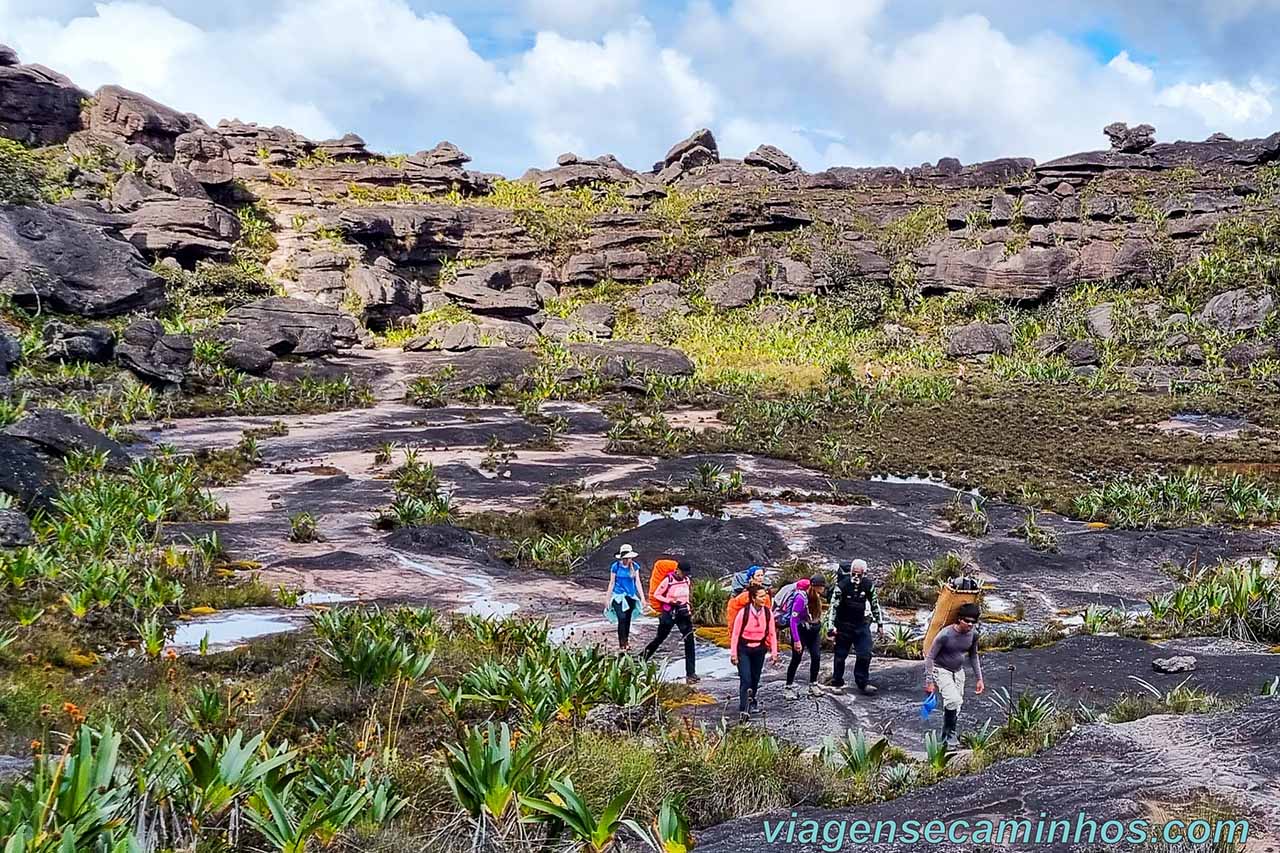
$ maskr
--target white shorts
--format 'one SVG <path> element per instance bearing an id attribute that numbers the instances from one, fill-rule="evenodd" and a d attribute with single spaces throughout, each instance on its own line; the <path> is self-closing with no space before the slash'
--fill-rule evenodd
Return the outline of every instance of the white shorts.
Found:
<path id="1" fill-rule="evenodd" d="M 934 676 L 936 688 L 941 696 L 944 709 L 949 710 L 958 710 L 963 703 L 966 674 L 964 668 L 954 673 L 937 665 Z"/>

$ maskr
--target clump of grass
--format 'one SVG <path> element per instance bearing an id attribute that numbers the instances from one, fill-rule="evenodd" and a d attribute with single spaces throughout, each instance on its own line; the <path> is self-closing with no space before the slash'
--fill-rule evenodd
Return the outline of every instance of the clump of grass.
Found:
<path id="1" fill-rule="evenodd" d="M 1033 508 L 1029 508 L 1023 522 L 1011 532 L 1011 535 L 1024 539 L 1033 550 L 1045 552 L 1056 552 L 1058 548 L 1056 532 L 1049 528 L 1042 526 L 1039 521 L 1039 513 Z"/>
<path id="2" fill-rule="evenodd" d="M 690 610 L 694 623 L 701 626 L 720 626 L 725 624 L 725 619 L 730 592 L 718 579 L 700 578 L 693 582 L 690 592 Z"/>
<path id="3" fill-rule="evenodd" d="M 320 537 L 317 520 L 311 512 L 300 512 L 290 516 L 290 529 L 289 540 L 296 543 L 307 543 L 319 541 Z"/>
<path id="4" fill-rule="evenodd" d="M 1225 476 L 1211 474 L 1199 469 L 1189 468 L 1180 473 L 1152 473 L 1119 477 L 1076 498 L 1071 507 L 1077 518 L 1104 521 L 1117 527 L 1132 528 L 1168 527 L 1205 523 L 1216 520 L 1228 520 L 1239 523 L 1264 523 L 1280 518 L 1280 491 L 1261 479 L 1240 474 Z"/>
<path id="5" fill-rule="evenodd" d="M 11 139 L 0 139 L 0 204 L 29 204 L 39 202 L 55 203 L 70 195 L 70 187 L 67 181 L 67 169 L 48 151 L 31 149 Z"/>

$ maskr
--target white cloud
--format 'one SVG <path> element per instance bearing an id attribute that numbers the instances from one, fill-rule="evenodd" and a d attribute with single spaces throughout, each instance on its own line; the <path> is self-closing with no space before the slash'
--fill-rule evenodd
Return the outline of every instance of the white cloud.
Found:
<path id="1" fill-rule="evenodd" d="M 761 142 L 778 145 L 812 170 L 832 165 L 913 164 L 952 155 L 967 161 L 1018 154 L 1044 159 L 1105 144 L 1100 127 L 1114 120 L 1153 123 L 1161 139 L 1196 138 L 1220 128 L 1242 137 L 1274 131 L 1274 79 L 1242 62 L 1243 76 L 1215 69 L 1192 47 L 1174 54 L 1141 48 L 1161 61 L 1146 65 L 1125 49 L 1105 63 L 1078 43 L 1051 31 L 1054 16 L 1029 8 L 1013 13 L 988 0 L 969 0 L 967 6 L 987 15 L 957 13 L 957 4 L 891 4 L 883 0 L 812 0 L 790 4 L 767 0 L 687 0 L 680 12 L 650 0 L 548 0 L 432 2 L 431 9 L 452 8 L 455 16 L 419 11 L 428 0 L 271 0 L 220 7 L 183 0 L 0 0 L 0 34 L 25 58 L 60 70 L 86 88 L 116 82 L 213 122 L 226 117 L 290 126 L 314 138 L 355 131 L 383 150 L 414 151 L 447 137 L 476 157 L 475 166 L 517 174 L 568 149 L 587 156 L 610 152 L 637 168 L 645 168 L 696 126 L 711 126 L 727 156 L 741 156 Z M 1222 14 L 1241 26 L 1262 20 L 1278 0 L 1229 0 Z"/>
<path id="2" fill-rule="evenodd" d="M 1245 90 L 1225 81 L 1201 83 L 1179 83 L 1160 92 L 1155 101 L 1160 105 L 1189 111 L 1199 116 L 1207 127 L 1234 127 L 1269 118 L 1273 111 L 1270 97 L 1275 88 L 1254 79 Z"/>
<path id="3" fill-rule="evenodd" d="M 531 127 L 538 161 L 544 163 L 563 151 L 565 141 L 579 140 L 577 147 L 592 147 L 575 153 L 591 156 L 606 152 L 636 152 L 638 141 L 645 141 L 653 152 L 714 118 L 716 91 L 695 73 L 687 57 L 673 49 L 660 47 L 649 24 L 636 20 L 627 30 L 607 33 L 600 42 L 568 39 L 554 33 L 540 33 L 531 49 L 522 55 L 496 96 L 498 107 L 525 116 Z"/>
<path id="4" fill-rule="evenodd" d="M 640 12 L 641 6 L 639 0 L 523 0 L 522 5 L 525 19 L 535 30 L 552 31 L 572 37 L 598 35 L 613 26 L 625 23 Z"/>
<path id="5" fill-rule="evenodd" d="M 1132 60 L 1127 51 L 1122 51 L 1108 62 L 1107 67 L 1135 83 L 1148 84 L 1154 80 L 1154 72 L 1152 68 Z"/>

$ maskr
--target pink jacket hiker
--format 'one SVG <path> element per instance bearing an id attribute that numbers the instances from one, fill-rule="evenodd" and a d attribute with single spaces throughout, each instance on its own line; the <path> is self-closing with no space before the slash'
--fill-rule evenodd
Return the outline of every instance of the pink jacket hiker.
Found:
<path id="1" fill-rule="evenodd" d="M 691 590 L 691 582 L 687 576 L 682 579 L 677 579 L 673 573 L 662 580 L 652 596 L 661 603 L 664 611 L 672 609 L 673 605 L 689 605 Z"/>
<path id="2" fill-rule="evenodd" d="M 730 642 L 730 650 L 736 652 L 740 639 L 746 641 L 749 646 L 756 646 L 765 640 L 772 655 L 777 656 L 777 633 L 772 611 L 769 607 L 760 607 L 753 605 L 748 605 L 739 612 L 732 627 Z"/>

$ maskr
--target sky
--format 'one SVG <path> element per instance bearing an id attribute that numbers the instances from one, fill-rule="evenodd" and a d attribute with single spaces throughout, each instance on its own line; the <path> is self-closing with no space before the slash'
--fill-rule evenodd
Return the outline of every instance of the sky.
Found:
<path id="1" fill-rule="evenodd" d="M 59 70 L 88 91 L 113 82 L 215 123 L 224 117 L 285 126 L 316 139 L 358 132 L 375 151 L 409 154 L 449 139 L 473 157 L 472 168 L 518 177 L 527 167 L 549 167 L 566 150 L 588 158 L 611 152 L 632 168 L 649 169 L 672 144 L 702 126 L 713 130 L 723 156 L 739 158 L 763 142 L 781 147 L 812 172 L 836 165 L 916 165 L 949 155 L 966 163 L 1003 156 L 1053 157 L 1107 146 L 1100 128 L 1113 121 L 1153 124 L 1159 140 L 1265 136 L 1280 129 L 1280 53 L 1274 47 L 1280 0 L 1075 0 L 1066 4 L 998 0 L 320 0 L 0 0 L 0 41 L 16 49 L 22 59 Z"/>

